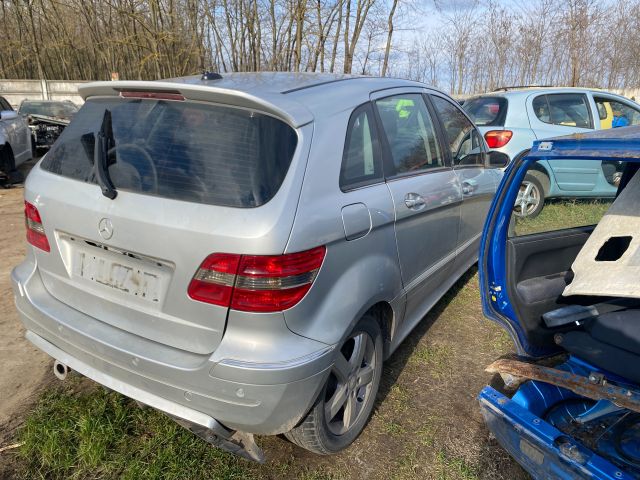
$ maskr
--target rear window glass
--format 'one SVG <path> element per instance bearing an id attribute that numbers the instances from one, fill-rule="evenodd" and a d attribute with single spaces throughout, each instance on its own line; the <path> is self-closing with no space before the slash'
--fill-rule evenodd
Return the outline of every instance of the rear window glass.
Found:
<path id="1" fill-rule="evenodd" d="M 462 107 L 474 122 L 477 126 L 504 126 L 508 106 L 506 98 L 500 97 L 478 97 L 472 99 L 466 100 Z"/>
<path id="2" fill-rule="evenodd" d="M 133 99 L 125 100 L 116 98 L 88 100 L 43 161 L 42 168 L 50 172 L 86 182 L 96 183 L 93 165 L 94 136 L 100 129 L 106 108 L 111 112 L 115 146 L 108 154 L 108 172 L 116 189 L 205 204 L 238 207 L 257 207 L 267 202 L 276 194 L 286 175 L 297 144 L 296 131 L 283 122 L 267 115 L 244 109 L 187 102 Z"/>

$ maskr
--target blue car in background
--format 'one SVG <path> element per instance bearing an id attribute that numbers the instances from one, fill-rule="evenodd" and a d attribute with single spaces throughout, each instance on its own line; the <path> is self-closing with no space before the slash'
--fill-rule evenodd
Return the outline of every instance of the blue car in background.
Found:
<path id="1" fill-rule="evenodd" d="M 593 230 L 601 218 L 611 218 L 610 202 L 597 200 L 569 199 L 544 210 L 538 218 L 518 218 L 514 213 L 523 178 L 542 164 L 550 164 L 552 168 L 572 170 L 572 165 L 593 165 L 595 170 L 603 162 L 620 162 L 619 195 L 637 191 L 640 165 L 640 126 L 535 142 L 529 154 L 515 161 L 509 166 L 489 212 L 483 233 L 479 260 L 480 288 L 485 316 L 505 329 L 516 346 L 517 356 L 498 359 L 486 370 L 495 374 L 493 383 L 482 390 L 478 398 L 486 424 L 499 443 L 536 479 L 571 479 L 575 478 L 620 479 L 640 478 L 640 297 L 608 295 L 608 285 L 595 282 L 597 295 L 562 295 L 577 284 L 579 259 L 584 257 L 583 247 L 590 237 L 599 238 L 604 229 Z M 639 251 L 626 253 L 637 232 L 632 230 L 627 237 L 608 238 L 593 261 L 598 268 L 610 269 L 623 257 L 635 266 Z M 633 207 L 626 221 L 637 224 L 640 208 Z"/>
<path id="2" fill-rule="evenodd" d="M 628 98 L 598 89 L 559 87 L 507 87 L 465 100 L 463 108 L 476 124 L 484 137 L 489 148 L 507 154 L 511 160 L 518 160 L 529 152 L 534 141 L 559 136 L 640 124 L 640 105 Z M 523 179 L 515 212 L 518 216 L 536 217 L 543 209 L 545 200 L 570 197 L 591 198 L 614 197 L 621 172 L 620 163 L 613 161 L 604 161 L 600 163 L 578 161 L 549 163 L 542 161 L 527 173 Z"/>

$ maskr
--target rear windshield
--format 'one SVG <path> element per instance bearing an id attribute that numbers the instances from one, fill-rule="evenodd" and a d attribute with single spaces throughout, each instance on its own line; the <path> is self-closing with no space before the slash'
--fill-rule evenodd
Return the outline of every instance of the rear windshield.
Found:
<path id="1" fill-rule="evenodd" d="M 502 97 L 478 97 L 465 101 L 463 108 L 471 118 L 477 126 L 504 126 L 507 110 L 507 100 Z"/>
<path id="2" fill-rule="evenodd" d="M 289 168 L 297 143 L 296 131 L 276 118 L 249 110 L 189 102 L 114 98 L 89 100 L 84 104 L 43 161 L 42 168 L 50 172 L 86 182 L 96 183 L 93 166 L 95 135 L 100 129 L 106 108 L 111 112 L 114 146 L 108 154 L 108 172 L 116 189 L 205 204 L 238 207 L 257 207 L 269 201 L 279 189 Z"/>

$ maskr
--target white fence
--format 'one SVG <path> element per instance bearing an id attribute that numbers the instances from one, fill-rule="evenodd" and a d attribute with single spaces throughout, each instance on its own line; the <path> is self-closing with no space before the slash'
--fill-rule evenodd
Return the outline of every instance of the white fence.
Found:
<path id="1" fill-rule="evenodd" d="M 88 82 L 80 81 L 52 80 L 0 80 L 0 96 L 3 96 L 12 106 L 17 107 L 23 99 L 42 100 L 70 100 L 77 104 L 82 104 L 83 100 L 78 94 L 77 90 L 80 85 Z"/>

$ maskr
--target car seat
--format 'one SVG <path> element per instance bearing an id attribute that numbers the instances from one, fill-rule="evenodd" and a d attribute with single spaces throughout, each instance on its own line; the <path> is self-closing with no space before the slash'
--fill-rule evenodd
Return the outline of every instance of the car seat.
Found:
<path id="1" fill-rule="evenodd" d="M 574 330 L 556 335 L 555 339 L 556 343 L 575 356 L 597 366 L 634 382 L 640 383 L 640 309 L 635 308 L 604 313 L 588 320 Z"/>

